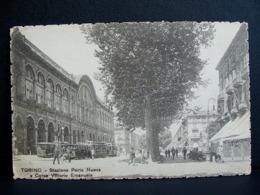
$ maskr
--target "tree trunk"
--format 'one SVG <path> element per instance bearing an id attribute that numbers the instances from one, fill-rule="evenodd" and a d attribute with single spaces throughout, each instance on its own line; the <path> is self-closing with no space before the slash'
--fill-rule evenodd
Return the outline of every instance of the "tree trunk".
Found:
<path id="1" fill-rule="evenodd" d="M 155 163 L 156 160 L 156 162 L 160 160 L 160 156 L 159 145 L 159 139 L 158 130 L 154 128 L 152 128 L 153 132 L 153 138 L 152 136 L 153 143 L 152 147 L 153 147 L 152 151 L 153 151 L 152 159 Z"/>
<path id="2" fill-rule="evenodd" d="M 152 126 L 151 108 L 150 99 L 149 97 L 146 97 L 145 106 L 145 124 L 146 134 L 147 144 L 148 150 L 151 155 L 152 161 L 158 161 L 160 158 L 159 147 L 159 143 L 158 132 Z"/>
<path id="3" fill-rule="evenodd" d="M 148 97 L 146 97 L 145 102 L 144 108 L 145 110 L 145 121 L 146 137 L 147 145 L 147 149 L 150 155 L 152 155 L 152 133 L 151 116 L 151 111 L 150 98 Z"/>

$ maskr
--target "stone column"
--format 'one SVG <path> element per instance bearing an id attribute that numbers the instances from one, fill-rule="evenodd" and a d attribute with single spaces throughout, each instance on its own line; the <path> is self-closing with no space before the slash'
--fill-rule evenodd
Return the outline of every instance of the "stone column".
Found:
<path id="1" fill-rule="evenodd" d="M 25 125 L 23 128 L 24 132 L 24 136 L 23 145 L 23 153 L 26 154 L 28 153 L 27 148 L 27 128 Z"/>
<path id="2" fill-rule="evenodd" d="M 45 129 L 45 138 L 46 136 L 45 141 L 48 142 L 48 129 Z"/>

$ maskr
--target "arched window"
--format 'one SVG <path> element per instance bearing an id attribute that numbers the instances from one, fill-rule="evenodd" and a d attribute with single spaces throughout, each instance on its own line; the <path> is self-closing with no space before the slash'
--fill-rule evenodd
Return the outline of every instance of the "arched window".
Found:
<path id="1" fill-rule="evenodd" d="M 93 105 L 90 92 L 87 86 L 85 85 L 81 85 L 78 94 L 78 100 L 80 103 L 80 117 L 81 121 L 87 123 L 92 121 L 93 117 L 92 115 L 95 114 L 92 112 L 93 108 L 92 110 Z"/>
<path id="2" fill-rule="evenodd" d="M 56 110 L 60 111 L 61 107 L 61 104 L 62 92 L 61 88 L 59 84 L 57 84 L 56 87 L 55 102 L 55 106 Z"/>
<path id="3" fill-rule="evenodd" d="M 34 97 L 34 77 L 33 68 L 32 70 L 31 66 L 27 65 L 26 70 L 26 98 L 28 99 L 32 99 L 33 101 Z"/>
<path id="4" fill-rule="evenodd" d="M 81 141 L 84 142 L 84 132 L 82 130 L 81 135 Z"/>
<path id="5" fill-rule="evenodd" d="M 81 141 L 80 131 L 77 131 L 78 138 L 78 142 L 82 142 Z"/>
<path id="6" fill-rule="evenodd" d="M 50 79 L 48 79 L 47 84 L 46 98 L 46 102 L 48 107 L 51 108 L 53 107 L 53 99 L 54 95 L 53 97 L 54 92 L 54 88 L 53 81 Z"/>
<path id="7" fill-rule="evenodd" d="M 43 74 L 40 72 L 39 72 L 37 77 L 36 94 L 36 99 L 38 104 L 43 104 L 44 102 L 44 89 L 45 83 Z"/>
<path id="8" fill-rule="evenodd" d="M 63 111 L 64 113 L 68 113 L 69 111 L 69 103 L 68 99 L 69 101 L 68 93 L 67 89 L 64 89 L 63 94 Z"/>

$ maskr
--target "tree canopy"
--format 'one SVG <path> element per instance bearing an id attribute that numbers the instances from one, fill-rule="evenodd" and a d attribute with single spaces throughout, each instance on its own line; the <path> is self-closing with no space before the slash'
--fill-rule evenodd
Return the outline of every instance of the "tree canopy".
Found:
<path id="1" fill-rule="evenodd" d="M 99 48 L 96 52 L 96 56 L 102 65 L 100 69 L 99 79 L 106 88 L 105 96 L 109 105 L 115 107 L 117 112 L 116 116 L 121 123 L 130 128 L 137 127 L 144 127 L 144 101 L 145 97 L 149 97 L 151 102 L 151 112 L 153 123 L 156 129 L 163 130 L 163 126 L 167 123 L 164 119 L 175 115 L 186 103 L 188 99 L 193 97 L 194 93 L 192 89 L 196 88 L 203 83 L 200 72 L 207 63 L 200 58 L 200 50 L 201 46 L 209 46 L 214 36 L 214 28 L 213 24 L 206 23 L 184 22 L 169 23 L 167 22 L 159 22 L 151 23 L 116 23 L 104 24 L 84 25 L 80 28 L 85 35 L 88 43 L 95 43 Z"/>

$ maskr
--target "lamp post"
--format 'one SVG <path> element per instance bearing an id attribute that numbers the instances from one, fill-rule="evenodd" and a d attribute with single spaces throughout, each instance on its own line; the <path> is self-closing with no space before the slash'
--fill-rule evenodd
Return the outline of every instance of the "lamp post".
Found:
<path id="1" fill-rule="evenodd" d="M 209 105 L 210 101 L 213 101 L 213 112 L 215 109 L 215 104 L 214 106 L 215 102 L 215 99 L 214 98 L 210 98 L 209 100 L 208 98 L 207 111 L 207 145 L 206 149 L 207 153 L 207 160 L 209 160 L 210 151 L 209 150 Z"/>

